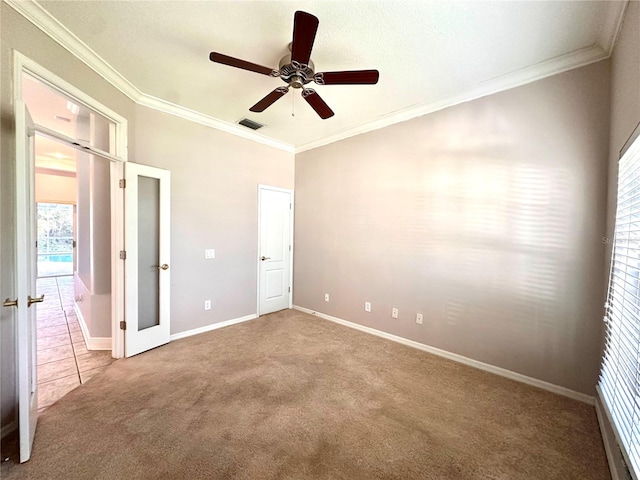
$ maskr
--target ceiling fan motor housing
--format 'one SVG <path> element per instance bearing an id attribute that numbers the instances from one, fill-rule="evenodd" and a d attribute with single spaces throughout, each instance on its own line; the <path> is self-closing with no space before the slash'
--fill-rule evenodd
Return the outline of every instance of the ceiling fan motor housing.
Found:
<path id="1" fill-rule="evenodd" d="M 314 64 L 310 59 L 308 65 L 300 64 L 291 61 L 291 55 L 289 54 L 282 58 L 279 63 L 279 68 L 280 78 L 286 83 L 295 88 L 302 88 L 307 84 L 313 81 L 314 77 Z"/>

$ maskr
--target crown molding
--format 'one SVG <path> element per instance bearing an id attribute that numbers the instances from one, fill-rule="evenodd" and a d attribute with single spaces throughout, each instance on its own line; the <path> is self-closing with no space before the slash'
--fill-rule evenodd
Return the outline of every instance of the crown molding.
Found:
<path id="1" fill-rule="evenodd" d="M 293 145 L 287 144 L 259 134 L 255 133 L 233 124 L 219 120 L 213 117 L 149 95 L 142 94 L 137 104 L 172 115 L 206 126 L 232 134 L 236 136 L 250 140 L 291 153 L 295 153 Z"/>
<path id="2" fill-rule="evenodd" d="M 628 0 L 620 0 L 615 2 L 608 2 L 606 5 L 606 15 L 601 29 L 599 33 L 597 43 L 607 54 L 607 56 L 611 56 L 617 39 L 622 26 L 625 12 L 628 4 Z"/>
<path id="3" fill-rule="evenodd" d="M 288 152 L 296 154 L 364 133 L 382 128 L 476 99 L 533 82 L 557 74 L 608 58 L 612 54 L 623 20 L 628 0 L 609 3 L 603 27 L 599 33 L 597 44 L 480 83 L 474 88 L 457 96 L 400 110 L 374 120 L 304 144 L 297 147 L 267 137 L 213 117 L 143 93 L 100 56 L 56 19 L 34 0 L 2 0 L 97 73 L 108 82 L 136 103 L 150 108 Z"/>
<path id="4" fill-rule="evenodd" d="M 222 121 L 210 116 L 143 93 L 123 76 L 113 67 L 34 0 L 2 0 L 99 75 L 135 103 L 237 136 L 279 149 L 294 154 L 294 146 L 278 141 L 250 131 L 234 124 Z"/>
<path id="5" fill-rule="evenodd" d="M 94 51 L 48 12 L 34 0 L 2 0 L 6 3 L 55 41 L 129 98 L 136 103 L 142 94 L 138 89 Z"/>
<path id="6" fill-rule="evenodd" d="M 295 149 L 296 154 L 361 134 L 382 128 L 454 106 L 500 92 L 528 84 L 538 80 L 590 64 L 608 58 L 608 54 L 598 46 L 591 46 L 551 59 L 547 61 L 506 74 L 480 83 L 474 88 L 462 94 L 434 102 L 406 108 L 372 121 L 302 145 Z"/>

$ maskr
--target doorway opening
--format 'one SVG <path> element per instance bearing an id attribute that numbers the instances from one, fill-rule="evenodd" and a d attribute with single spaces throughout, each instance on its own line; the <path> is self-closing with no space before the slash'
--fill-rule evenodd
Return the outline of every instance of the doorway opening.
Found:
<path id="1" fill-rule="evenodd" d="M 111 265 L 110 160 L 79 150 L 56 138 L 35 130 L 34 191 L 36 226 L 36 289 L 45 299 L 38 307 L 36 317 L 36 352 L 38 405 L 40 412 L 114 362 L 111 353 Z M 24 74 L 22 78 L 22 99 L 40 128 L 63 134 L 70 138 L 108 149 L 112 125 L 96 113 L 84 107 L 30 75 Z"/>
<path id="2" fill-rule="evenodd" d="M 124 311 L 124 265 L 116 260 L 124 245 L 123 196 L 117 181 L 122 178 L 127 154 L 127 120 L 100 104 L 81 91 L 14 50 L 14 105 L 16 152 L 15 175 L 15 244 L 14 248 L 15 294 L 21 301 L 12 301 L 10 319 L 16 326 L 16 373 L 18 401 L 17 421 L 19 433 L 20 461 L 25 462 L 30 458 L 38 417 L 39 386 L 37 380 L 41 369 L 37 363 L 37 349 L 44 344 L 52 349 L 58 340 L 37 339 L 37 306 L 44 306 L 44 297 L 37 295 L 37 274 L 35 177 L 36 161 L 35 137 L 51 139 L 76 151 L 77 195 L 78 247 L 77 260 L 73 280 L 73 311 L 87 350 L 106 350 L 100 353 L 109 359 L 124 356 L 124 333 L 117 327 Z M 95 220 L 108 210 L 108 230 L 103 229 L 105 222 Z M 83 216 L 89 219 L 89 229 L 83 229 L 79 224 Z M 72 336 L 67 311 L 63 310 L 67 331 Z M 79 286 L 86 287 L 86 297 L 75 289 Z M 95 268 L 100 263 L 107 264 L 106 270 Z M 73 351 L 73 346 L 59 345 L 64 349 Z M 83 197 L 88 200 L 83 210 Z M 60 308 L 66 302 L 59 300 Z M 54 152 L 52 157 L 60 159 Z M 66 327 L 62 324 L 53 327 Z"/>

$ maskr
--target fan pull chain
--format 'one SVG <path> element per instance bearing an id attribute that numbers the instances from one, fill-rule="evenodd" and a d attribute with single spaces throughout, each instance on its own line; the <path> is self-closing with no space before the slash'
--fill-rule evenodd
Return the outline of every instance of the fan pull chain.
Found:
<path id="1" fill-rule="evenodd" d="M 295 95 L 296 94 L 292 95 L 292 117 L 295 117 Z"/>

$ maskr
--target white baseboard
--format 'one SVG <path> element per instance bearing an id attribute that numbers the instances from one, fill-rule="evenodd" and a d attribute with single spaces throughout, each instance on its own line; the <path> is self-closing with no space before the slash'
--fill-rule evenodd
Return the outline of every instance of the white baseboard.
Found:
<path id="1" fill-rule="evenodd" d="M 401 337 L 355 323 L 296 305 L 294 304 L 293 309 L 306 313 L 361 331 L 442 357 L 447 359 L 492 373 L 574 399 L 591 405 L 595 405 L 595 397 L 591 396 L 560 386 L 556 385 L 499 367 L 482 362 L 434 347 Z"/>
<path id="2" fill-rule="evenodd" d="M 16 421 L 12 421 L 0 429 L 0 438 L 4 438 L 8 435 L 13 432 L 17 429 L 17 423 Z"/>
<path id="3" fill-rule="evenodd" d="M 599 387 L 597 387 L 597 397 L 595 402 L 596 414 L 603 442 L 612 480 L 632 480 L 627 467 L 626 467 L 622 452 L 619 446 L 608 409 L 602 404 L 602 393 Z"/>
<path id="4" fill-rule="evenodd" d="M 84 338 L 86 346 L 88 350 L 112 350 L 112 339 L 109 337 L 91 337 L 89 334 L 88 328 L 85 320 L 80 309 L 76 303 L 74 303 L 74 310 Z"/>
<path id="5" fill-rule="evenodd" d="M 172 341 L 196 335 L 210 331 L 244 322 L 258 318 L 257 314 L 252 314 L 246 316 L 221 322 L 216 323 L 202 327 L 181 332 L 174 334 L 170 336 L 170 341 Z"/>

